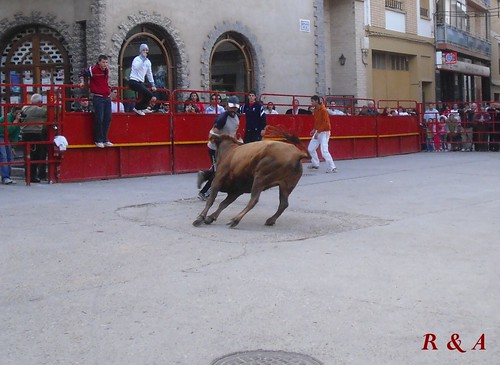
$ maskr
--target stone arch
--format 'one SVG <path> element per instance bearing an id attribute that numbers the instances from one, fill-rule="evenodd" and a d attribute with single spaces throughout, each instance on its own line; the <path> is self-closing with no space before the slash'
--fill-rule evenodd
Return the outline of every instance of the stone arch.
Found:
<path id="1" fill-rule="evenodd" d="M 262 58 L 262 48 L 259 44 L 257 37 L 251 32 L 250 28 L 238 22 L 227 22 L 225 21 L 220 24 L 216 25 L 212 31 L 207 36 L 208 39 L 204 42 L 201 57 L 201 76 L 202 74 L 201 86 L 204 90 L 208 90 L 210 83 L 210 56 L 217 39 L 222 35 L 228 32 L 234 32 L 238 33 L 247 41 L 255 67 L 255 74 L 256 90 L 258 94 L 262 93 L 265 89 L 265 82 L 264 61 Z"/>
<path id="2" fill-rule="evenodd" d="M 80 41 L 77 37 L 74 36 L 74 32 L 71 32 L 71 27 L 65 22 L 59 19 L 54 15 L 49 13 L 44 15 L 40 12 L 34 10 L 30 15 L 25 15 L 22 13 L 18 13 L 12 18 L 5 18 L 0 21 L 0 34 L 2 35 L 0 39 L 0 44 L 3 48 L 15 35 L 19 28 L 28 26 L 37 25 L 52 29 L 58 33 L 61 37 L 59 40 L 68 52 L 70 63 L 70 68 L 72 71 L 72 56 L 75 50 L 81 48 Z"/>
<path id="3" fill-rule="evenodd" d="M 185 43 L 182 39 L 178 30 L 173 27 L 169 18 L 164 17 L 157 13 L 150 14 L 144 11 L 138 13 L 133 15 L 129 15 L 127 21 L 122 23 L 118 26 L 119 30 L 111 36 L 112 45 L 109 56 L 114 60 L 118 59 L 120 51 L 129 31 L 139 24 L 150 23 L 164 30 L 172 39 L 174 43 L 171 45 L 174 52 L 176 70 L 177 88 L 189 88 L 190 84 L 189 79 L 189 72 L 188 65 L 189 61 Z M 118 77 L 118 65 L 115 61 L 110 67 L 111 74 L 116 78 Z"/>

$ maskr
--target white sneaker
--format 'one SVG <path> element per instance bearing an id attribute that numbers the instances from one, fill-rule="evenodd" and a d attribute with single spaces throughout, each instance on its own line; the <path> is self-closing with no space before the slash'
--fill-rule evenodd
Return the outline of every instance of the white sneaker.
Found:
<path id="1" fill-rule="evenodd" d="M 3 178 L 3 184 L 8 185 L 13 184 L 17 183 L 16 182 L 9 178 L 5 178 L 4 180 Z"/>
<path id="2" fill-rule="evenodd" d="M 104 148 L 104 144 L 101 142 L 95 142 L 96 146 L 99 148 Z"/>
<path id="3" fill-rule="evenodd" d="M 203 200 L 201 201 L 206 201 L 208 199 L 208 195 L 201 192 L 199 192 L 198 195 L 198 199 Z"/>
<path id="4" fill-rule="evenodd" d="M 140 110 L 138 110 L 135 108 L 133 108 L 133 111 L 139 115 L 143 116 L 145 115 L 144 111 Z"/>
<path id="5" fill-rule="evenodd" d="M 114 144 L 109 141 L 107 141 L 102 144 L 106 147 L 112 147 L 113 145 Z"/>
<path id="6" fill-rule="evenodd" d="M 307 166 L 308 169 L 319 169 L 319 166 L 311 165 Z"/>
<path id="7" fill-rule="evenodd" d="M 335 168 L 331 169 L 327 169 L 326 172 L 327 173 L 336 173 L 337 171 L 337 169 Z"/>

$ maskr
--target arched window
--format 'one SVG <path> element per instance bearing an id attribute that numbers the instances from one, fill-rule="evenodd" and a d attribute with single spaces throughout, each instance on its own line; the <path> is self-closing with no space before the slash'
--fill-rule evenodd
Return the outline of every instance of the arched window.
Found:
<path id="1" fill-rule="evenodd" d="M 36 26 L 26 28 L 19 32 L 10 40 L 6 41 L 7 46 L 1 51 L 2 55 L 2 61 L 0 65 L 0 83 L 29 85 L 36 84 L 62 84 L 69 83 L 70 79 L 70 63 L 67 51 L 59 39 L 60 37 L 57 32 L 49 28 Z M 18 103 L 24 103 L 28 102 L 26 94 L 22 94 L 22 88 L 18 86 L 14 86 L 6 90 L 2 90 L 5 102 Z M 42 87 L 27 87 L 25 92 L 29 93 L 40 92 L 43 94 L 49 88 L 42 85 Z"/>
<path id="2" fill-rule="evenodd" d="M 148 57 L 152 64 L 152 70 L 155 82 L 157 88 L 173 90 L 176 84 L 174 68 L 174 52 L 171 45 L 172 41 L 168 34 L 164 34 L 162 30 L 152 25 L 143 24 L 137 26 L 130 30 L 122 48 L 119 61 L 119 74 L 120 86 L 127 87 L 130 74 L 131 66 L 133 60 L 139 53 L 139 46 L 144 43 L 148 45 L 149 51 Z M 167 96 L 164 92 L 158 92 L 157 96 L 159 100 L 165 100 Z M 128 95 L 124 95 L 125 100 Z"/>
<path id="3" fill-rule="evenodd" d="M 210 89 L 213 90 L 235 92 L 245 92 L 249 90 L 255 88 L 254 71 L 254 65 L 248 44 L 242 36 L 236 33 L 229 32 L 222 35 L 216 42 L 213 48 L 210 60 Z"/>

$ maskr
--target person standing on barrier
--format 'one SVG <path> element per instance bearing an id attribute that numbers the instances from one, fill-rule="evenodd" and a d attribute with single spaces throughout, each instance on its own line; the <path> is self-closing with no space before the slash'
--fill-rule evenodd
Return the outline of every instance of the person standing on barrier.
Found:
<path id="1" fill-rule="evenodd" d="M 267 124 L 266 119 L 266 114 L 263 106 L 256 99 L 256 92 L 252 90 L 248 92 L 248 102 L 240 107 L 240 113 L 246 116 L 245 120 L 245 124 L 244 143 L 248 143 L 262 140 L 265 133 L 265 129 Z"/>
<path id="2" fill-rule="evenodd" d="M 320 163 L 317 152 L 317 148 L 320 147 L 322 155 L 328 165 L 326 173 L 335 173 L 337 170 L 333 159 L 329 151 L 329 142 L 331 130 L 331 127 L 329 115 L 325 106 L 321 101 L 318 95 L 311 96 L 311 102 L 313 110 L 314 123 L 314 127 L 310 134 L 312 138 L 309 144 L 308 149 L 311 156 L 311 165 L 307 167 L 310 169 L 318 169 Z"/>
<path id="3" fill-rule="evenodd" d="M 31 104 L 22 108 L 22 112 L 25 116 L 22 122 L 23 126 L 21 127 L 22 133 L 22 142 L 46 142 L 48 139 L 46 121 L 47 123 L 47 106 L 42 106 L 42 94 L 36 93 L 32 95 L 30 100 Z M 30 162 L 30 182 L 34 183 L 38 183 L 47 178 L 47 167 L 46 162 L 38 162 L 36 163 Z M 30 154 L 31 161 L 46 161 L 48 153 L 48 144 L 43 144 L 31 143 Z"/>
<path id="4" fill-rule="evenodd" d="M 5 163 L 11 163 L 14 159 L 14 155 L 11 146 L 7 143 L 12 142 L 17 142 L 19 137 L 20 131 L 19 123 L 21 119 L 22 113 L 20 107 L 12 107 L 11 112 L 7 114 L 8 123 L 12 124 L 7 127 L 7 135 L 5 135 L 5 126 L 3 125 L 4 121 L 4 115 L 0 116 L 0 162 Z M 6 185 L 15 184 L 15 181 L 11 179 L 11 173 L 12 169 L 10 165 L 5 164 L 0 167 L 2 183 Z"/>
<path id="5" fill-rule="evenodd" d="M 211 169 L 204 171 L 199 171 L 197 175 L 197 185 L 198 189 L 202 188 L 197 195 L 200 200 L 206 200 L 209 195 L 209 190 L 216 171 L 216 145 L 213 139 L 220 134 L 226 134 L 236 138 L 236 133 L 239 127 L 239 118 L 237 114 L 238 108 L 240 107 L 238 98 L 235 95 L 228 98 L 228 110 L 217 116 L 216 120 L 213 127 L 209 133 L 209 140 L 207 144 L 208 148 L 208 154 L 212 164 Z M 207 181 L 203 188 L 200 186 L 206 181 Z"/>
<path id="6" fill-rule="evenodd" d="M 132 110 L 139 115 L 143 116 L 147 113 L 153 112 L 148 107 L 150 102 L 153 97 L 153 92 L 156 92 L 155 84 L 152 72 L 152 66 L 151 62 L 148 58 L 149 48 L 147 44 L 141 44 L 139 49 L 140 53 L 133 59 L 132 63 L 130 76 L 128 84 L 130 88 L 138 93 L 138 101 Z M 147 89 L 144 83 L 146 76 L 151 86 L 151 91 Z"/>
<path id="7" fill-rule="evenodd" d="M 111 122 L 111 98 L 110 100 L 111 89 L 109 85 L 109 78 L 108 57 L 104 55 L 100 55 L 96 64 L 83 70 L 80 74 L 80 86 L 83 87 L 85 78 L 89 78 L 89 84 L 90 90 L 93 94 L 94 121 L 95 123 L 95 143 L 98 148 L 111 147 L 114 145 L 108 140 L 108 133 Z"/>

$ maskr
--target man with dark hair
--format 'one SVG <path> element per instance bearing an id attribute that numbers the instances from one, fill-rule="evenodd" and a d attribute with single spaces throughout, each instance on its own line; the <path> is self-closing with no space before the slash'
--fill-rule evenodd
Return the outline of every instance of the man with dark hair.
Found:
<path id="1" fill-rule="evenodd" d="M 248 143 L 261 140 L 265 133 L 265 129 L 267 124 L 266 119 L 266 114 L 263 106 L 256 99 L 256 92 L 252 89 L 248 94 L 248 102 L 240 107 L 240 113 L 245 114 L 246 118 L 245 119 L 246 123 L 245 124 L 244 143 Z"/>
<path id="2" fill-rule="evenodd" d="M 211 169 L 204 171 L 199 171 L 197 175 L 197 186 L 200 190 L 198 196 L 199 200 L 206 200 L 210 194 L 209 190 L 216 171 L 216 149 L 217 147 L 214 141 L 214 138 L 222 134 L 226 134 L 235 137 L 239 126 L 239 118 L 236 112 L 240 106 L 238 98 L 235 96 L 230 96 L 228 99 L 227 111 L 219 114 L 215 121 L 213 128 L 209 131 L 209 140 L 207 144 L 208 148 L 208 154 L 212 163 Z M 208 182 L 201 188 L 204 181 Z"/>
<path id="3" fill-rule="evenodd" d="M 300 103 L 299 99 L 293 98 L 292 104 L 292 108 L 288 109 L 285 114 L 299 115 L 302 114 L 312 114 L 310 111 L 302 108 L 299 108 Z"/>
<path id="4" fill-rule="evenodd" d="M 84 69 L 80 74 L 80 86 L 83 87 L 85 77 L 89 78 L 89 84 L 90 90 L 93 94 L 93 100 L 95 128 L 95 143 L 98 148 L 110 147 L 114 145 L 108 140 L 108 133 L 111 122 L 111 98 L 110 100 L 111 89 L 109 85 L 109 80 L 108 57 L 104 55 L 100 55 L 96 64 Z"/>
<path id="5" fill-rule="evenodd" d="M 317 152 L 317 148 L 320 147 L 322 155 L 328 165 L 326 173 L 333 173 L 337 172 L 335 164 L 329 150 L 329 142 L 331 130 L 331 126 L 328 112 L 318 95 L 311 96 L 311 104 L 313 108 L 314 127 L 310 134 L 312 137 L 308 147 L 308 150 L 311 156 L 311 165 L 307 168 L 312 169 L 319 169 L 319 160 Z"/>

